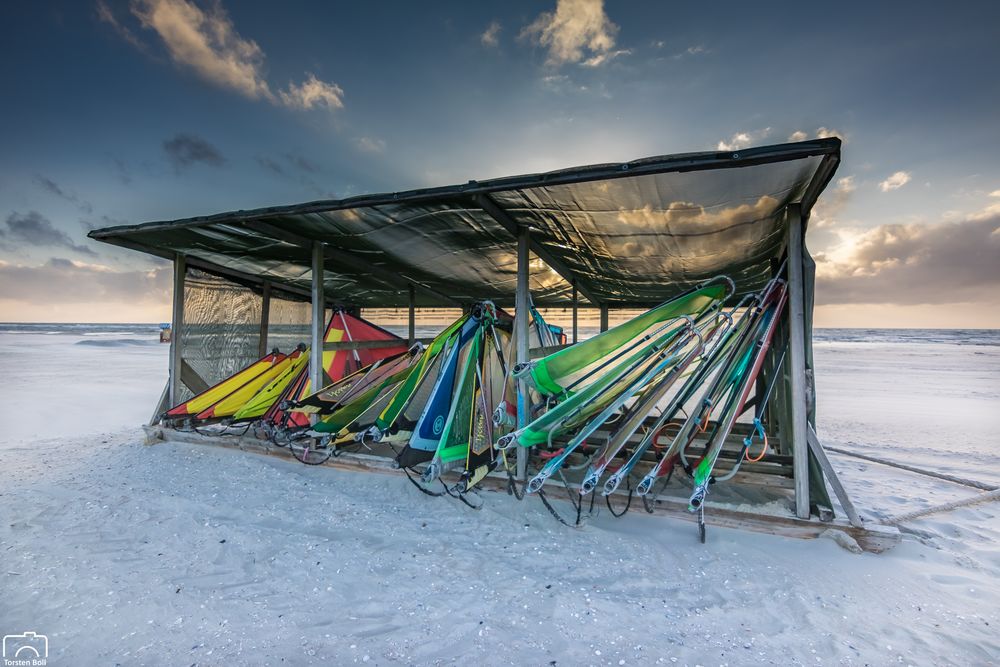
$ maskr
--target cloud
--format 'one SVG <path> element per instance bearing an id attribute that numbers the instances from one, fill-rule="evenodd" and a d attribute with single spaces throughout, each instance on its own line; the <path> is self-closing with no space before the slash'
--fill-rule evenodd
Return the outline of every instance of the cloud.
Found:
<path id="1" fill-rule="evenodd" d="M 304 157 L 293 153 L 285 153 L 279 158 L 283 161 L 267 156 L 258 156 L 255 158 L 259 165 L 268 170 L 279 175 L 288 175 L 289 172 L 288 167 L 304 172 L 312 174 L 319 172 L 320 169 L 318 165 Z"/>
<path id="2" fill-rule="evenodd" d="M 677 60 L 688 57 L 709 53 L 709 51 L 704 45 L 697 45 L 689 47 L 683 51 L 677 53 L 672 56 L 673 59 Z M 660 42 L 661 46 L 664 43 Z"/>
<path id="3" fill-rule="evenodd" d="M 266 156 L 257 156 L 256 160 L 260 166 L 278 175 L 286 175 L 286 171 L 283 165 L 271 158 Z"/>
<path id="4" fill-rule="evenodd" d="M 1000 189 L 988 193 L 990 197 L 1000 197 Z"/>
<path id="5" fill-rule="evenodd" d="M 16 244 L 53 248 L 60 247 L 70 249 L 79 253 L 91 256 L 96 256 L 95 252 L 88 247 L 74 243 L 73 239 L 64 231 L 55 227 L 50 220 L 36 211 L 30 211 L 24 215 L 16 212 L 10 214 L 6 219 L 6 229 L 0 228 L 0 240 L 8 240 Z"/>
<path id="6" fill-rule="evenodd" d="M 745 132 L 737 132 L 728 140 L 719 141 L 717 145 L 717 150 L 722 151 L 736 151 L 748 147 L 765 138 L 771 133 L 771 128 L 768 127 L 760 130 Z"/>
<path id="7" fill-rule="evenodd" d="M 381 139 L 364 136 L 356 139 L 355 142 L 359 150 L 369 153 L 381 153 L 385 151 L 386 146 L 386 142 Z"/>
<path id="8" fill-rule="evenodd" d="M 911 179 L 911 173 L 904 171 L 897 171 L 891 175 L 879 184 L 879 189 L 883 192 L 889 192 L 900 188 L 907 184 Z"/>
<path id="9" fill-rule="evenodd" d="M 170 303 L 172 268 L 166 267 L 143 271 L 116 271 L 107 266 L 78 262 L 54 256 L 42 265 L 34 266 L 0 263 L 0 293 L 9 298 L 16 294 L 17 301 L 32 302 L 42 301 L 51 304 L 101 303 L 115 304 L 131 304 L 137 302 L 153 302 Z"/>
<path id="10" fill-rule="evenodd" d="M 850 193 L 856 190 L 855 177 L 851 175 L 840 178 L 836 181 L 836 190 L 845 193 Z"/>
<path id="11" fill-rule="evenodd" d="M 306 80 L 300 84 L 290 83 L 288 89 L 279 93 L 282 103 L 286 106 L 293 109 L 306 110 L 322 107 L 333 110 L 343 108 L 343 98 L 344 92 L 340 86 L 319 80 L 310 72 Z"/>
<path id="12" fill-rule="evenodd" d="M 846 143 L 846 138 L 844 134 L 834 129 L 823 127 L 819 127 L 815 132 L 814 136 L 818 139 L 835 137 L 839 138 Z M 809 138 L 809 134 L 801 130 L 797 130 L 789 136 L 788 141 L 792 142 L 803 141 Z"/>
<path id="13" fill-rule="evenodd" d="M 492 20 L 486 29 L 480 36 L 480 42 L 484 47 L 493 48 L 497 47 L 499 44 L 499 34 L 502 28 L 500 22 L 496 20 Z"/>
<path id="14" fill-rule="evenodd" d="M 177 63 L 191 68 L 203 78 L 211 82 L 234 90 L 250 98 L 271 98 L 271 92 L 262 72 L 264 53 L 254 41 L 245 39 L 240 36 L 220 3 L 214 4 L 208 14 L 187 0 L 136 0 L 132 5 L 132 11 L 144 27 L 155 31 L 163 41 L 172 59 Z"/>
<path id="15" fill-rule="evenodd" d="M 546 64 L 557 67 L 570 63 L 579 63 L 611 52 L 615 45 L 615 36 L 619 29 L 608 17 L 604 11 L 603 0 L 557 0 L 555 12 L 544 12 L 521 31 L 520 36 L 548 50 Z"/>
<path id="16" fill-rule="evenodd" d="M 834 218 L 846 205 L 857 186 L 853 175 L 838 178 L 833 187 L 826 191 L 818 200 L 811 212 L 810 225 L 816 228 L 828 228 L 834 226 L 837 222 Z"/>
<path id="17" fill-rule="evenodd" d="M 883 225 L 867 230 L 842 232 L 840 242 L 827 253 L 817 254 L 817 299 L 820 304 L 858 303 L 912 305 L 916 304 L 977 303 L 1000 303 L 1000 204 L 957 222 L 938 224 L 899 224 Z"/>
<path id="18" fill-rule="evenodd" d="M 93 208 L 91 204 L 76 195 L 65 190 L 52 180 L 40 174 L 35 174 L 34 181 L 44 190 L 79 207 L 84 212 L 88 214 L 93 213 Z"/>
<path id="19" fill-rule="evenodd" d="M 598 54 L 591 57 L 583 61 L 581 65 L 588 67 L 597 67 L 610 61 L 618 57 L 632 54 L 632 49 L 621 49 Z"/>
<path id="20" fill-rule="evenodd" d="M 241 36 L 220 2 L 213 2 L 207 11 L 188 0 L 133 0 L 131 10 L 143 28 L 155 32 L 162 40 L 172 60 L 179 65 L 190 69 L 204 80 L 252 99 L 261 99 L 296 110 L 326 109 L 335 110 L 343 108 L 343 90 L 336 84 L 320 80 L 310 72 L 302 83 L 290 82 L 286 88 L 275 93 L 266 78 L 265 65 L 266 55 L 256 42 Z M 113 15 L 102 1 L 98 6 L 98 13 L 102 20 L 112 25 L 123 38 L 139 47 L 140 42 Z"/>
<path id="21" fill-rule="evenodd" d="M 195 135 L 181 133 L 170 139 L 163 142 L 163 147 L 175 169 L 179 171 L 190 166 L 201 163 L 211 166 L 220 167 L 226 163 L 224 156 L 211 144 L 206 140 Z"/>
<path id="22" fill-rule="evenodd" d="M 149 49 L 148 45 L 137 37 L 130 28 L 119 22 L 110 8 L 104 0 L 98 0 L 96 4 L 97 17 L 102 22 L 107 24 L 124 40 L 145 54 L 149 55 Z"/>

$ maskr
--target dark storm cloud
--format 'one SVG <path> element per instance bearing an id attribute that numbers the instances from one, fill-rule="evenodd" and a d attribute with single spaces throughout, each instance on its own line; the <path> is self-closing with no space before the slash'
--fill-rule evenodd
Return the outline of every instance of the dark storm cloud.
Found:
<path id="1" fill-rule="evenodd" d="M 878 226 L 851 239 L 851 251 L 835 261 L 821 253 L 816 256 L 818 272 L 816 295 L 818 304 L 886 304 L 905 305 L 987 301 L 993 303 L 1000 301 L 1000 210 L 989 209 L 986 213 L 970 217 L 964 221 L 935 225 L 918 224 Z"/>
<path id="2" fill-rule="evenodd" d="M 272 158 L 265 156 L 257 156 L 256 160 L 260 166 L 278 175 L 284 176 L 286 173 L 284 166 Z"/>
<path id="3" fill-rule="evenodd" d="M 309 174 L 319 173 L 320 169 L 318 165 L 310 160 L 300 155 L 293 153 L 285 153 L 278 159 L 267 156 L 257 156 L 256 160 L 260 166 L 276 174 L 284 176 L 289 175 L 289 168 Z"/>
<path id="4" fill-rule="evenodd" d="M 93 212 L 93 208 L 91 204 L 72 193 L 67 191 L 61 187 L 51 179 L 40 174 L 35 174 L 34 181 L 45 191 L 77 206 L 84 212 L 89 214 Z"/>
<path id="5" fill-rule="evenodd" d="M 181 133 L 163 142 L 163 147 L 170 161 L 177 171 L 199 163 L 217 167 L 223 166 L 227 161 L 218 149 L 206 140 L 193 134 Z"/>
<path id="6" fill-rule="evenodd" d="M 285 156 L 289 163 L 304 172 L 311 173 L 316 173 L 320 170 L 316 164 L 302 156 L 288 152 Z"/>
<path id="7" fill-rule="evenodd" d="M 158 268 L 145 271 L 112 271 L 105 267 L 79 263 L 64 258 L 54 257 L 41 266 L 24 266 L 0 263 L 0 294 L 15 295 L 22 301 L 39 301 L 55 304 L 106 302 L 111 303 L 170 302 L 172 268 L 168 267 Z"/>
<path id="8" fill-rule="evenodd" d="M 91 256 L 96 256 L 95 252 L 88 247 L 74 243 L 73 239 L 64 231 L 55 227 L 48 218 L 35 211 L 30 211 L 24 214 L 15 212 L 10 214 L 5 221 L 6 227 L 0 229 L 0 240 L 7 241 L 15 245 L 26 245 L 51 248 L 60 247 L 67 248 Z"/>

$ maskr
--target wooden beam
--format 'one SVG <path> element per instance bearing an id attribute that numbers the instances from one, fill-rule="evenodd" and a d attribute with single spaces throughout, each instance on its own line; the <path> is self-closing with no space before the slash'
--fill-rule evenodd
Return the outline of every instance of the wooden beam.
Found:
<path id="1" fill-rule="evenodd" d="M 268 351 L 269 319 L 270 312 L 271 282 L 264 281 L 262 288 L 262 304 L 260 328 L 259 335 L 258 356 L 262 357 L 266 355 Z"/>
<path id="2" fill-rule="evenodd" d="M 195 394 L 199 394 L 209 389 L 211 385 L 207 382 L 182 358 L 181 361 L 181 382 Z"/>
<path id="3" fill-rule="evenodd" d="M 458 306 L 462 304 L 454 298 L 409 278 L 400 272 L 388 270 L 373 264 L 369 258 L 358 257 L 347 251 L 327 245 L 326 259 L 363 274 L 368 273 L 401 290 L 413 288 L 431 297 L 436 301 L 453 306 Z M 309 249 L 316 240 L 285 230 L 274 224 L 258 220 L 250 220 L 241 223 L 246 227 L 272 238 Z"/>
<path id="4" fill-rule="evenodd" d="M 814 429 L 809 424 L 807 438 L 809 446 L 839 500 L 852 526 L 862 527 L 863 523 L 824 450 Z"/>
<path id="5" fill-rule="evenodd" d="M 159 423 L 162 414 L 173 406 L 167 404 L 170 397 L 170 382 L 168 380 L 163 389 L 159 400 L 152 416 L 149 421 L 149 425 L 153 426 Z"/>
<path id="6" fill-rule="evenodd" d="M 813 539 L 821 536 L 829 530 L 838 530 L 850 535 L 865 551 L 880 553 L 890 549 L 901 542 L 901 532 L 895 527 L 871 523 L 859 529 L 840 519 L 829 522 L 745 511 L 722 503 L 709 502 L 705 519 L 708 525 L 801 539 Z M 252 432 L 242 435 L 205 435 L 156 426 L 146 426 L 146 444 L 152 445 L 158 442 L 178 442 L 190 444 L 239 449 L 261 455 L 272 455 L 285 458 L 294 463 L 293 455 L 287 447 L 277 447 L 267 441 L 253 437 Z M 323 466 L 359 473 L 373 473 L 399 476 L 403 474 L 394 463 L 392 456 L 346 452 L 325 462 Z M 653 514 L 691 523 L 697 520 L 697 515 L 687 509 L 688 499 L 662 496 L 653 505 Z M 508 483 L 505 472 L 495 471 L 480 482 L 477 488 L 502 493 L 497 502 L 512 502 L 506 494 Z M 612 501 L 618 507 L 624 506 L 626 494 L 620 491 L 615 493 Z M 646 512 L 642 503 L 633 502 L 629 510 L 644 516 Z M 549 497 L 551 503 L 565 503 L 564 494 L 552 492 Z M 550 479 L 547 484 L 554 487 L 563 485 L 560 480 Z M 457 473 L 446 473 L 444 479 L 457 479 Z M 528 496 L 525 501 L 531 503 L 534 496 Z M 572 490 L 579 485 L 570 484 Z M 565 514 L 571 510 L 567 504 Z"/>
<path id="7" fill-rule="evenodd" d="M 578 289 L 575 281 L 573 282 L 572 303 L 572 343 L 575 344 L 578 342 Z"/>
<path id="8" fill-rule="evenodd" d="M 538 242 L 529 238 L 529 249 L 565 280 L 576 288 L 592 305 L 597 306 L 600 302 L 593 290 L 586 284 L 570 269 Z M 512 235 L 516 238 L 520 238 L 519 224 L 486 193 L 474 196 L 476 203 L 492 218 Z"/>
<path id="9" fill-rule="evenodd" d="M 416 340 L 415 329 L 415 289 L 413 284 L 411 283 L 408 288 L 408 343 L 411 348 L 414 345 Z"/>
<path id="10" fill-rule="evenodd" d="M 382 349 L 400 346 L 406 344 L 405 341 L 398 340 L 362 340 L 331 342 L 324 342 L 321 348 L 325 351 L 350 350 L 371 349 Z M 428 345 L 434 338 L 423 338 L 414 340 Z"/>
<path id="11" fill-rule="evenodd" d="M 319 391 L 325 384 L 323 377 L 323 350 L 325 322 L 325 282 L 324 277 L 325 255 L 325 246 L 322 242 L 314 241 L 312 245 L 312 274 L 311 278 L 312 286 L 311 290 L 312 294 L 311 341 L 309 369 L 309 374 L 312 391 Z"/>
<path id="12" fill-rule="evenodd" d="M 602 304 L 600 307 L 600 332 L 604 332 L 608 330 L 609 326 L 609 309 L 607 304 Z"/>
<path id="13" fill-rule="evenodd" d="M 517 233 L 517 276 L 515 300 L 515 327 L 516 363 L 527 363 L 530 359 L 529 324 L 530 317 L 529 298 L 529 258 L 530 236 L 528 228 L 518 228 Z M 522 379 L 518 384 L 517 417 L 518 428 L 522 428 L 527 424 L 529 401 L 527 383 Z M 517 447 L 517 479 L 526 480 L 528 454 L 524 447 Z"/>
<path id="14" fill-rule="evenodd" d="M 788 325 L 789 337 L 788 358 L 790 377 L 791 420 L 790 431 L 796 486 L 795 501 L 798 518 L 808 518 L 810 512 L 808 468 L 808 410 L 806 392 L 806 379 L 803 256 L 803 223 L 800 206 L 796 203 L 786 206 L 787 244 L 787 266 L 789 295 L 788 304 Z"/>
<path id="15" fill-rule="evenodd" d="M 178 253 L 173 260 L 173 290 L 169 377 L 169 401 L 172 407 L 180 403 L 181 387 L 182 357 L 181 341 L 183 326 L 185 280 L 187 263 L 184 255 Z"/>
<path id="16" fill-rule="evenodd" d="M 558 351 L 566 348 L 569 345 L 555 345 L 551 346 L 534 348 L 530 349 L 530 359 L 536 359 L 541 358 Z"/>

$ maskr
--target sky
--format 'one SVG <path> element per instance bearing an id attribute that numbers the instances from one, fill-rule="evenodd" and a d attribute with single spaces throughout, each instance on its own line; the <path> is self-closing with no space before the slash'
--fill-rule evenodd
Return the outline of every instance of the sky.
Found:
<path id="1" fill-rule="evenodd" d="M 817 263 L 817 326 L 997 328 L 1000 316 L 1000 4 L 987 2 L 703 3 L 560 0 L 489 2 L 273 3 L 225 0 L 80 0 L 8 3 L 0 7 L 0 84 L 5 93 L 0 118 L 0 321 L 61 321 L 156 322 L 170 320 L 170 266 L 161 260 L 88 240 L 85 233 L 98 227 L 445 184 L 663 154 L 740 148 L 822 136 L 843 139 L 843 164 L 813 213 L 806 242 Z"/>

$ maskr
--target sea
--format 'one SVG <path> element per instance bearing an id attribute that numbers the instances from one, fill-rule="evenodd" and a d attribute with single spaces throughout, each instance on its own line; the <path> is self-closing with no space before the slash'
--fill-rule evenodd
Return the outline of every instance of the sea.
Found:
<path id="1" fill-rule="evenodd" d="M 1000 330 L 938 329 L 815 329 L 814 334 L 814 361 L 817 390 L 817 431 L 825 444 L 934 468 L 988 482 L 1000 483 Z M 0 323 L 0 409 L 5 427 L 0 430 L 0 449 L 6 443 L 39 443 L 69 435 L 81 441 L 135 427 L 149 420 L 167 381 L 168 345 L 160 343 L 160 323 L 100 324 Z M 434 334 L 432 327 L 418 327 L 418 337 Z M 596 333 L 590 327 L 580 330 L 583 337 Z M 402 327 L 388 327 L 405 336 Z"/>

